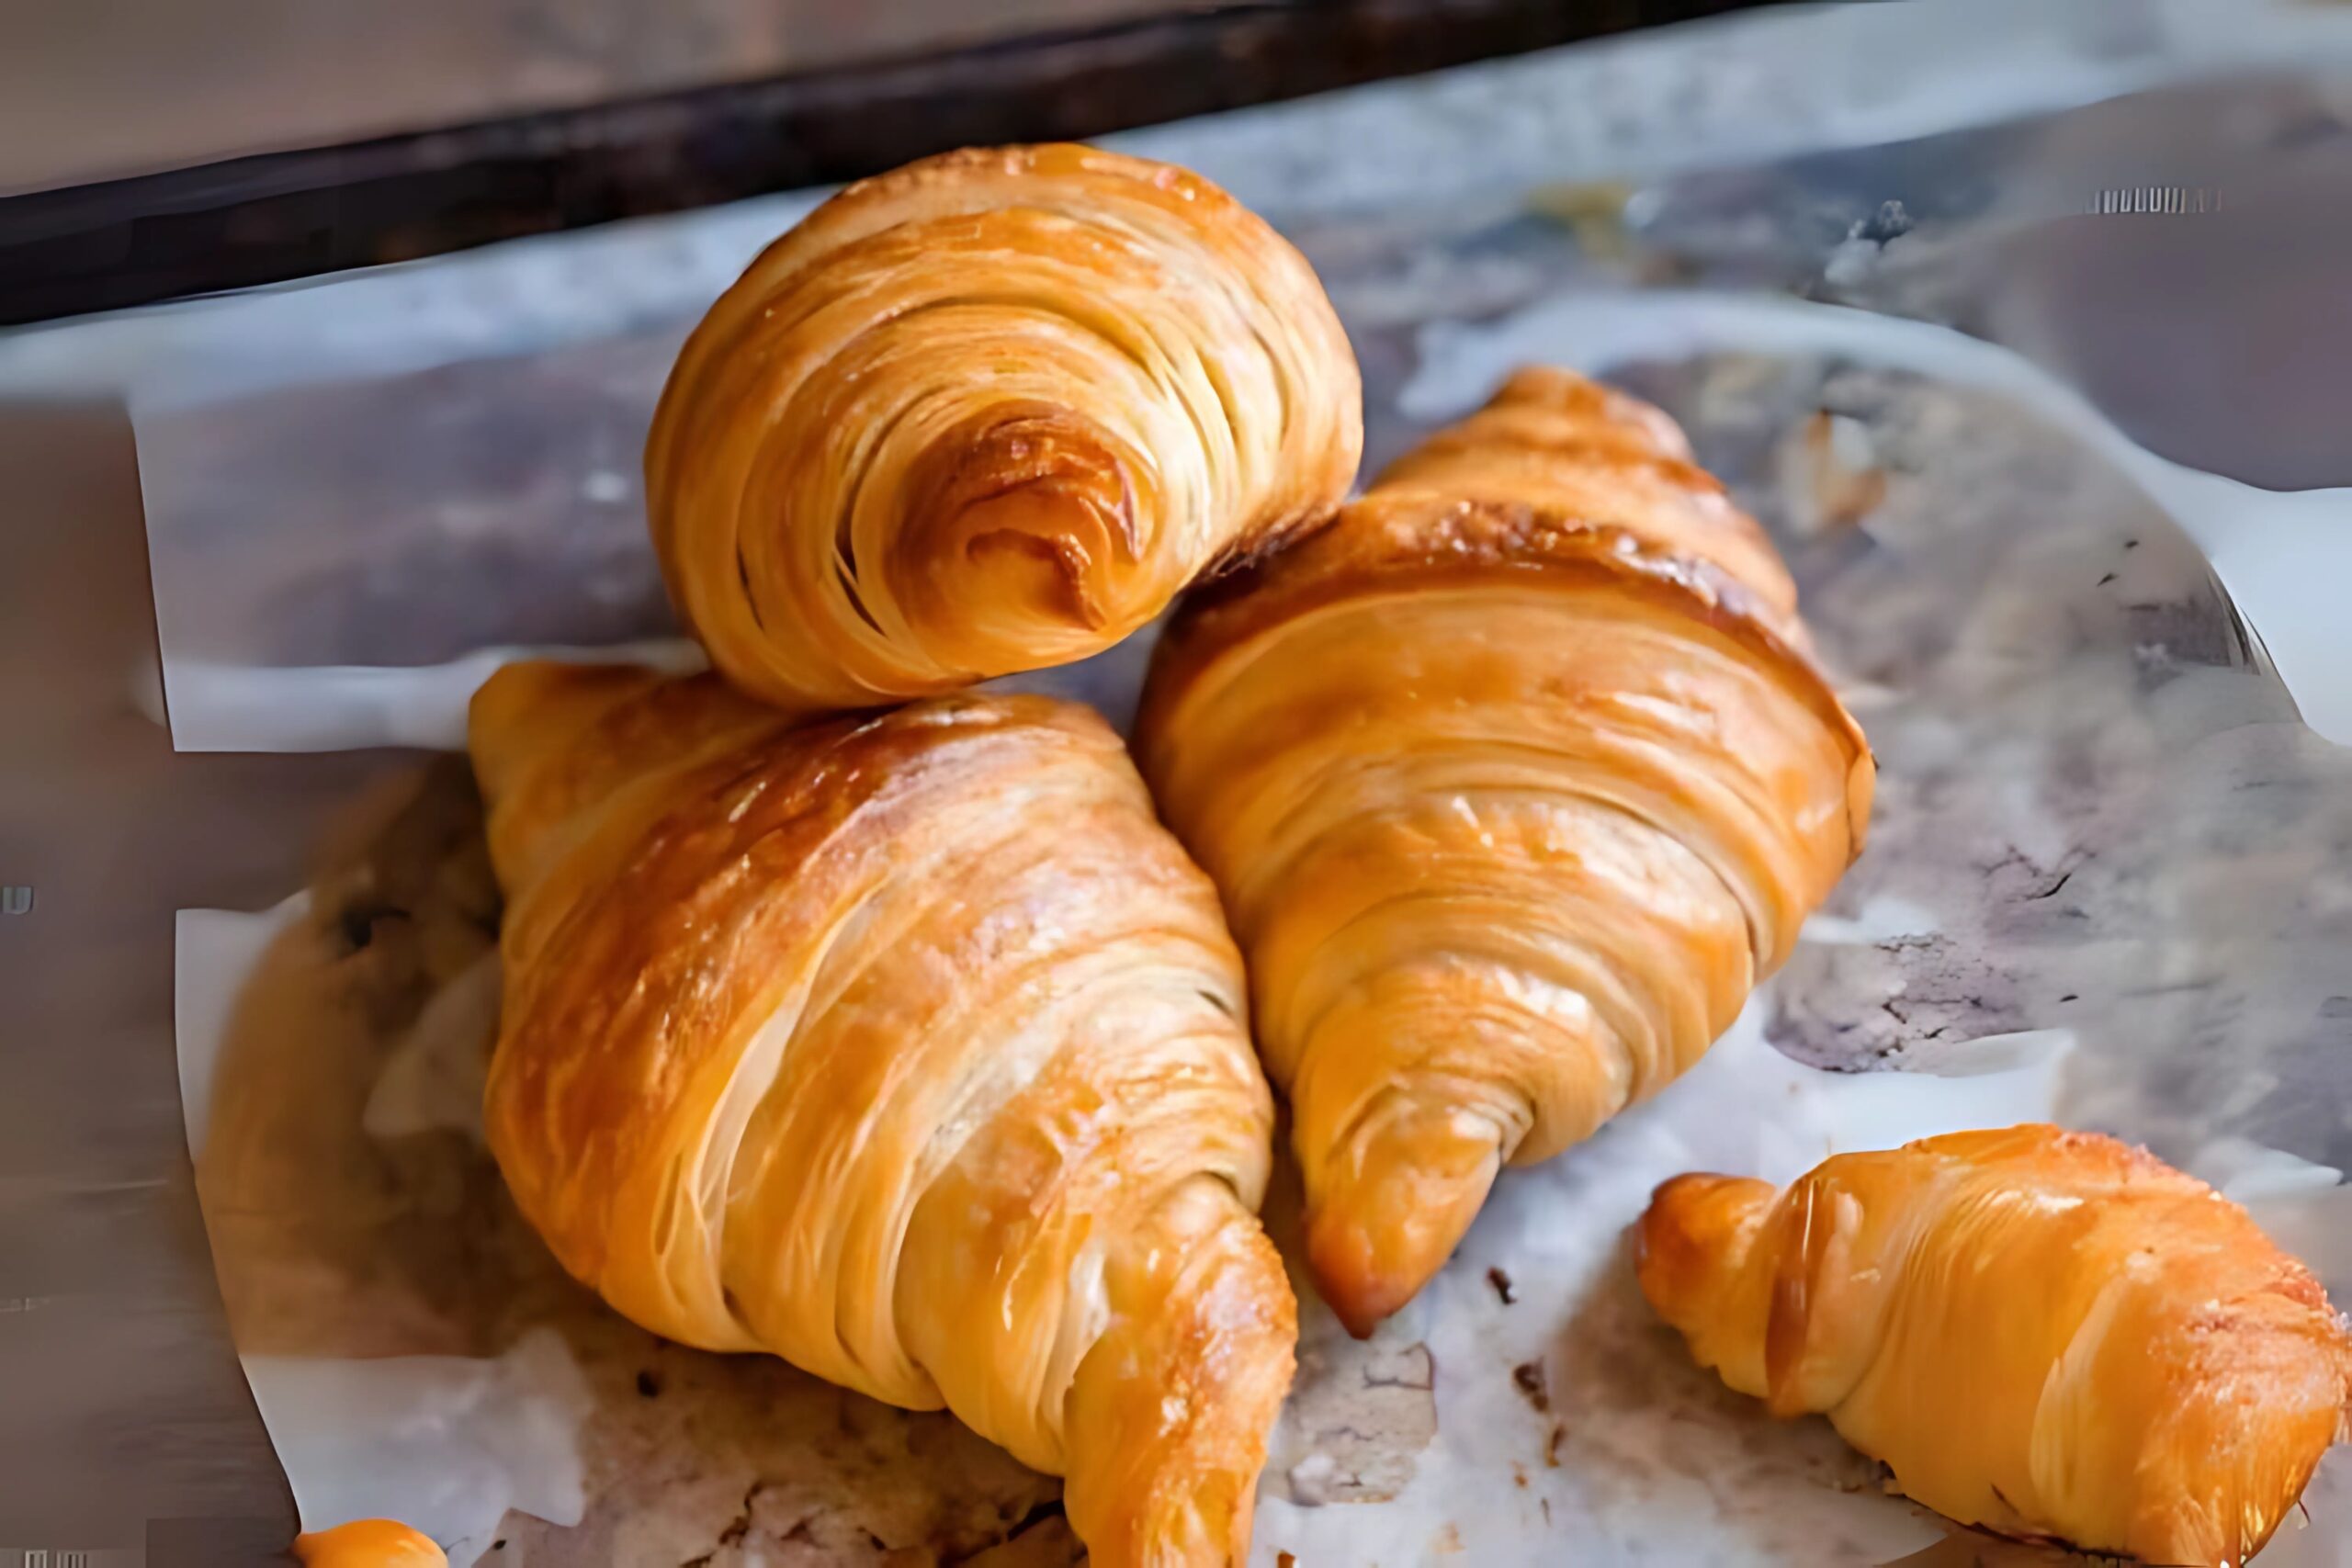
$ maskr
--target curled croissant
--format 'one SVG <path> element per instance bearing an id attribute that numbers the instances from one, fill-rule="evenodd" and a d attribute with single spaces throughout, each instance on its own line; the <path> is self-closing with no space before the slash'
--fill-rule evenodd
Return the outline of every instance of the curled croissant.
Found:
<path id="1" fill-rule="evenodd" d="M 1476 1214 L 1502 1163 L 1546 1159 L 1690 1066 L 1725 1026 L 1860 848 L 1874 775 L 1860 733 L 1797 646 L 1785 577 L 1753 523 L 1728 506 L 1662 413 L 1561 372 L 1519 376 L 1490 409 L 1408 457 L 1326 530 L 1194 597 L 1159 645 L 1138 723 L 1137 748 L 1165 817 L 1218 885 L 1250 965 L 1261 1055 L 1290 1101 L 1306 1190 L 1308 1263 L 1327 1302 L 1359 1334 L 1402 1304 L 1441 1267 Z"/>
<path id="2" fill-rule="evenodd" d="M 652 535 L 675 603 L 718 667 L 746 691 L 787 708 L 843 708 L 955 689 L 978 679 L 1066 662 L 1108 648 L 1157 615 L 1190 580 L 1335 507 L 1352 479 L 1362 444 L 1359 374 L 1342 330 L 1306 261 L 1256 217 L 1208 182 L 1174 167 L 1071 145 L 953 152 L 851 186 L 769 247 L 714 307 L 685 345 L 661 400 L 646 454 Z"/>
<path id="3" fill-rule="evenodd" d="M 1647 1298 L 1733 1389 L 1767 1399 L 1776 1416 L 1823 1413 L 1856 1448 L 1886 1462 L 1907 1495 L 1960 1522 L 2160 1563 L 2240 1564 L 2268 1540 L 2342 1426 L 2352 1381 L 2352 1339 L 2309 1270 L 2270 1243 L 2242 1210 L 2203 1184 L 2109 1138 L 2031 1125 L 1928 1139 L 1894 1151 L 1833 1156 L 1782 1193 L 1762 1181 L 1692 1174 L 1661 1186 L 1639 1226 L 1639 1279 Z"/>
<path id="4" fill-rule="evenodd" d="M 1087 709 L 1036 697 L 956 697 L 800 729 L 718 682 L 534 663 L 503 670 L 474 699 L 470 739 L 507 908 L 502 939 L 507 993 L 485 1101 L 489 1140 L 518 1204 L 571 1272 L 654 1333 L 712 1350 L 769 1350 L 832 1381 L 906 1408 L 946 1408 L 1036 1469 L 1065 1475 L 1069 1521 L 1103 1565 L 1238 1563 L 1249 1537 L 1254 1483 L 1291 1371 L 1295 1313 L 1280 1260 L 1253 1215 L 1267 1177 L 1272 1106 L 1243 1028 L 1242 973 L 1210 886 L 1161 827 L 1116 737 Z"/>

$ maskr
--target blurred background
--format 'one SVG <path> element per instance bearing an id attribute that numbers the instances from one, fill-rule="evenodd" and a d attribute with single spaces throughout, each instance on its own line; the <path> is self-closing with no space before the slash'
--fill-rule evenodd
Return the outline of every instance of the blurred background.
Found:
<path id="1" fill-rule="evenodd" d="M 7 90 L 0 114 L 0 187 L 14 193 L 552 109 L 575 108 L 680 89 L 843 66 L 1200 9 L 1152 0 L 1006 0 L 983 6 L 930 0 L 878 5 L 828 0 L 693 0 L 655 7 L 622 0 L 527 0 L 478 4 L 432 0 L 395 6 L 322 5 L 311 0 L 228 0 L 199 6 L 107 0 L 96 5 L 14 6 Z"/>
<path id="2" fill-rule="evenodd" d="M 1570 6 L 1514 0 L 1258 0 L 1253 5 L 1165 0 L 687 0 L 657 7 L 628 0 L 424 0 L 398 7 L 306 0 L 223 0 L 198 6 L 115 0 L 72 7 L 19 1 L 9 7 L 5 101 L 0 99 L 0 191 L 19 192 L 193 165 L 239 156 L 613 103 L 711 85 L 910 62 L 998 46 L 992 67 L 1006 72 L 1023 49 L 1085 50 L 1107 34 L 1125 59 L 1169 53 L 1184 33 L 1216 37 L 1233 81 L 1183 85 L 1222 105 L 1306 92 L 1340 74 L 1396 73 L 1738 7 L 1723 0 L 1605 0 Z M 1277 71 L 1250 57 L 1284 37 L 1310 39 L 1312 54 Z"/>

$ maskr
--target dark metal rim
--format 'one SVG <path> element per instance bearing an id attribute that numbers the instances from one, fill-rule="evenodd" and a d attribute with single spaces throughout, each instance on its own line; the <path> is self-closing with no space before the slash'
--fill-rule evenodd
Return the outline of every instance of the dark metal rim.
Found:
<path id="1" fill-rule="evenodd" d="M 625 101 L 282 152 L 0 199 L 0 324 L 17 324 L 278 281 L 852 179 L 952 146 L 1087 137 L 1750 7 L 1758 0 L 1243 0 L 1094 29 L 1036 36 L 833 71 L 697 88 Z"/>

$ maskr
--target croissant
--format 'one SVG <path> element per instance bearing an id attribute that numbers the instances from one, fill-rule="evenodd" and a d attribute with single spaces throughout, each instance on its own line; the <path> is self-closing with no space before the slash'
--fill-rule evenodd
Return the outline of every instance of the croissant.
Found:
<path id="1" fill-rule="evenodd" d="M 952 690 L 983 678 L 1070 661 L 1108 648 L 1156 616 L 1191 579 L 1331 511 L 1352 481 L 1362 443 L 1359 371 L 1333 310 L 1303 256 L 1211 183 L 1180 169 L 1078 145 L 952 152 L 851 186 L 769 247 L 714 306 L 684 346 L 660 401 L 646 453 L 652 536 L 676 606 L 720 670 L 744 690 L 786 708 L 842 708 Z"/>
<path id="2" fill-rule="evenodd" d="M 447 1568 L 447 1555 L 429 1538 L 403 1524 L 385 1519 L 363 1519 L 298 1536 L 293 1548 L 294 1558 L 305 1568 Z"/>
<path id="3" fill-rule="evenodd" d="M 2155 1563 L 2239 1564 L 2263 1547 L 2343 1427 L 2352 1380 L 2352 1339 L 2308 1269 L 2270 1243 L 2240 1207 L 2147 1154 L 2106 1137 L 2030 1125 L 1931 1138 L 1894 1151 L 1835 1156 L 1781 1193 L 1757 1180 L 1690 1174 L 1662 1185 L 1638 1226 L 1640 1287 L 1701 1361 L 1782 1416 L 1822 1412 L 1856 1448 L 1886 1462 L 1908 1495 L 1960 1522 Z"/>
<path id="4" fill-rule="evenodd" d="M 1035 696 L 960 696 L 800 728 L 717 680 L 539 663 L 504 669 L 474 699 L 469 737 L 506 908 L 501 940 L 507 991 L 484 1102 L 488 1140 L 518 1205 L 568 1270 L 646 1329 L 709 1350 L 768 1350 L 827 1379 L 905 1408 L 945 1408 L 1035 1469 L 1067 1476 L 1067 1517 L 1102 1565 L 1239 1562 L 1269 1430 L 1291 1376 L 1296 1314 L 1281 1261 L 1255 1219 L 1269 1165 L 1272 1104 L 1245 1032 L 1243 976 L 1211 886 L 1161 827 L 1117 737 L 1088 709 Z"/>
<path id="5" fill-rule="evenodd" d="M 1518 376 L 1489 409 L 1403 459 L 1325 530 L 1192 597 L 1157 649 L 1136 730 L 1138 751 L 1164 816 L 1217 884 L 1250 965 L 1261 1058 L 1292 1107 L 1311 1274 L 1340 1318 L 1359 1335 L 1411 1298 L 1452 1253 L 1504 1163 L 1546 1159 L 1690 1066 L 1736 1015 L 1757 977 L 1774 968 L 1861 843 L 1874 773 L 1861 734 L 1801 650 L 1787 577 L 1761 534 L 1689 459 L 1680 434 L 1662 412 L 1558 371 Z"/>
<path id="6" fill-rule="evenodd" d="M 1707 563 L 1732 578 L 1753 597 L 1746 609 L 1764 615 L 1783 637 L 1802 641 L 1795 586 L 1763 528 L 1734 503 L 1720 482 L 1695 465 L 1686 435 L 1671 417 L 1654 406 L 1564 369 L 1527 366 L 1515 372 L 1484 408 L 1430 436 L 1383 470 L 1375 484 L 1382 491 L 1423 491 L 1461 500 L 1528 506 L 1557 519 L 1624 528 L 1647 550 Z"/>

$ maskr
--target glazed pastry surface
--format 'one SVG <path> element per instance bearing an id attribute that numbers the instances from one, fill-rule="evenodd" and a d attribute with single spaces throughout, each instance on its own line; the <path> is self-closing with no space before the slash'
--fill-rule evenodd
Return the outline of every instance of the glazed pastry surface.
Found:
<path id="1" fill-rule="evenodd" d="M 1531 509 L 1562 521 L 1625 529 L 1650 553 L 1708 563 L 1738 583 L 1750 596 L 1747 610 L 1767 616 L 1782 636 L 1802 641 L 1794 584 L 1763 529 L 1733 502 L 1722 484 L 1695 463 L 1686 434 L 1672 419 L 1656 407 L 1569 371 L 1532 365 L 1514 372 L 1484 408 L 1431 435 L 1383 469 L 1373 487 L 1379 491 L 1412 491 Z"/>
<path id="2" fill-rule="evenodd" d="M 1210 183 L 1177 168 L 1076 145 L 951 152 L 851 186 L 769 247 L 717 303 L 685 344 L 660 402 L 647 451 L 647 493 L 654 539 L 675 604 L 724 673 L 769 703 L 803 711 L 865 706 L 1076 660 L 1110 647 L 1157 615 L 1194 577 L 1330 512 L 1351 484 L 1361 448 L 1361 388 L 1351 347 L 1309 265 L 1264 223 Z"/>
<path id="3" fill-rule="evenodd" d="M 433 1540 L 408 1526 L 389 1519 L 364 1519 L 299 1536 L 294 1544 L 295 1558 L 306 1568 L 447 1568 L 447 1556 Z"/>
<path id="4" fill-rule="evenodd" d="M 1211 886 L 1159 824 L 1118 739 L 1088 709 L 1035 696 L 959 696 L 802 728 L 707 677 L 526 663 L 499 672 L 474 700 L 470 740 L 505 906 L 503 1016 L 485 1100 L 489 1141 L 519 1206 L 571 1272 L 654 1333 L 712 1350 L 763 1350 L 892 1404 L 947 1409 L 1035 1468 L 1066 1476 L 1069 1521 L 1101 1564 L 1238 1563 L 1248 1545 L 1253 1486 L 1292 1368 L 1295 1311 L 1280 1260 L 1255 1219 L 1270 1157 L 1272 1101 L 1247 1040 L 1242 974 Z"/>
<path id="5" fill-rule="evenodd" d="M 1886 1462 L 1907 1495 L 1959 1522 L 2159 1563 L 2241 1563 L 2269 1540 L 2342 1427 L 2352 1387 L 2352 1339 L 2307 1268 L 2275 1247 L 2237 1205 L 2145 1153 L 2106 1137 L 2032 1125 L 1928 1139 L 1894 1151 L 1835 1156 L 1783 1192 L 1760 1180 L 1689 1174 L 1661 1186 L 1637 1231 L 1643 1292 L 1701 1361 L 1782 1416 L 1824 1413 L 1854 1447 Z"/>
<path id="6" fill-rule="evenodd" d="M 1787 578 L 1758 531 L 1690 460 L 1679 430 L 1658 411 L 1557 370 L 1516 376 L 1489 408 L 1408 455 L 1328 528 L 1193 596 L 1158 649 L 1136 739 L 1163 815 L 1216 882 L 1250 964 L 1261 1055 L 1289 1102 L 1306 1190 L 1309 1266 L 1327 1302 L 1359 1334 L 1405 1303 L 1442 1264 L 1475 1217 L 1502 1164 L 1547 1159 L 1689 1067 L 1731 1021 L 1860 847 L 1874 774 L 1862 736 L 1803 650 Z"/>

